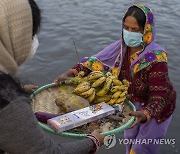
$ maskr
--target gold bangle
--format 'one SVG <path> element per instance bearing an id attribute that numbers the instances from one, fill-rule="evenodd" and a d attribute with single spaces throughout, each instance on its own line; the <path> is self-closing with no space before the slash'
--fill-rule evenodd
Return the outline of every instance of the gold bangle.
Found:
<path id="1" fill-rule="evenodd" d="M 140 111 L 143 112 L 147 119 L 148 122 L 151 118 L 151 115 L 149 111 L 146 109 Z"/>

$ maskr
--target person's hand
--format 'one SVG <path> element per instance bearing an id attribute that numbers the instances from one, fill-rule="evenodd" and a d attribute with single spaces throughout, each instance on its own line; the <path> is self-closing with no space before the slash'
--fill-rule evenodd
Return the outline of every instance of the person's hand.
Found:
<path id="1" fill-rule="evenodd" d="M 135 121 L 134 122 L 129 129 L 133 128 L 134 127 L 140 123 L 146 122 L 147 120 L 146 116 L 143 112 L 139 111 L 135 111 L 137 112 L 132 112 L 128 115 L 133 116 L 135 116 Z"/>
<path id="2" fill-rule="evenodd" d="M 100 143 L 100 147 L 101 146 L 104 144 L 104 140 L 105 136 L 100 134 L 100 130 L 98 129 L 94 130 L 91 134 L 92 135 L 98 139 Z"/>
<path id="3" fill-rule="evenodd" d="M 39 87 L 37 85 L 27 84 L 26 84 L 22 86 L 24 87 L 23 88 L 26 93 L 32 93 Z"/>
<path id="4" fill-rule="evenodd" d="M 67 71 L 69 72 L 66 72 L 60 75 L 56 78 L 54 79 L 53 84 L 54 82 L 57 86 L 61 80 L 62 81 L 63 81 L 69 78 L 70 77 L 74 77 L 74 76 L 73 72 Z"/>

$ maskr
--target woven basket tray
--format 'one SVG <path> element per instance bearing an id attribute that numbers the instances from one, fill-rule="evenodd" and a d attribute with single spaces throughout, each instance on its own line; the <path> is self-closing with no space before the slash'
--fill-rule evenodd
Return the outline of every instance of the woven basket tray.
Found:
<path id="1" fill-rule="evenodd" d="M 56 114 L 61 114 L 63 113 L 60 109 L 55 103 L 55 99 L 61 91 L 60 88 L 55 86 L 55 84 L 50 84 L 43 86 L 38 89 L 31 95 L 32 103 L 32 108 L 34 112 L 46 112 Z M 80 134 L 68 132 L 62 132 L 57 134 L 56 132 L 47 125 L 43 123 L 39 122 L 39 125 L 46 131 L 53 134 L 59 135 L 64 137 L 73 138 L 81 138 L 87 135 L 88 134 Z M 134 119 L 134 117 L 131 117 L 128 121 L 119 127 L 115 129 L 111 130 L 107 132 L 101 133 L 105 135 L 115 134 L 119 133 L 123 131 L 127 128 L 133 123 Z M 132 110 L 133 111 L 135 111 L 136 110 L 134 105 L 130 102 L 128 102 L 128 104 Z M 73 87 L 69 87 L 70 89 Z"/>

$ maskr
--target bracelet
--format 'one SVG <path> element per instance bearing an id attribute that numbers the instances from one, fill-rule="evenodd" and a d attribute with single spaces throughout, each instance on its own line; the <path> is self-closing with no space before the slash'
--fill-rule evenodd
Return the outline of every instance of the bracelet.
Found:
<path id="1" fill-rule="evenodd" d="M 78 74 L 78 71 L 75 69 L 69 69 L 69 71 L 71 71 L 74 75 L 75 76 L 79 75 Z"/>
<path id="2" fill-rule="evenodd" d="M 147 109 L 145 109 L 141 110 L 142 114 L 143 112 L 146 117 L 148 122 L 151 118 L 151 114 L 150 113 Z"/>
<path id="3" fill-rule="evenodd" d="M 88 138 L 92 140 L 94 144 L 94 149 L 93 147 L 92 151 L 89 152 L 92 154 L 94 154 L 100 147 L 100 142 L 99 141 L 95 136 L 91 135 L 87 135 L 86 138 Z"/>
<path id="4" fill-rule="evenodd" d="M 100 148 L 100 142 L 99 141 L 95 136 L 91 135 L 87 135 L 88 138 L 90 138 L 96 142 L 97 146 L 97 148 Z"/>

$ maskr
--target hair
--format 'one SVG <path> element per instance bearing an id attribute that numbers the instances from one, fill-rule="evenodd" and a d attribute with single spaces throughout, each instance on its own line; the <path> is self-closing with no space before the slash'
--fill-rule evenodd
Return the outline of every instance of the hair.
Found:
<path id="1" fill-rule="evenodd" d="M 33 25 L 33 31 L 32 29 L 33 33 L 32 36 L 36 35 L 39 31 L 40 30 L 41 22 L 41 11 L 38 6 L 34 0 L 28 0 L 32 11 L 32 15 Z"/>
<path id="2" fill-rule="evenodd" d="M 131 16 L 135 17 L 138 23 L 139 26 L 143 31 L 145 26 L 146 21 L 146 17 L 143 11 L 139 8 L 135 6 L 131 6 L 126 13 L 123 19 L 123 22 L 125 22 L 126 17 Z"/>

